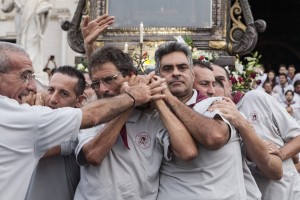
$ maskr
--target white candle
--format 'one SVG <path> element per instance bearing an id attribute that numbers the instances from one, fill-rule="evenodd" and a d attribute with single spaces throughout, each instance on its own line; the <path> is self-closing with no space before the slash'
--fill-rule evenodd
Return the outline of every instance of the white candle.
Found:
<path id="1" fill-rule="evenodd" d="M 143 33 L 144 29 L 143 24 L 141 21 L 140 28 L 140 43 L 143 43 Z"/>
<path id="2" fill-rule="evenodd" d="M 128 53 L 128 44 L 129 43 L 125 42 L 124 49 L 124 53 Z"/>

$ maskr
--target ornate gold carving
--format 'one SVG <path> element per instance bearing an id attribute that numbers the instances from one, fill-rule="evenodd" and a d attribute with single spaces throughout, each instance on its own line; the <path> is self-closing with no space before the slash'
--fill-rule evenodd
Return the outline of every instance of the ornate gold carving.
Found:
<path id="1" fill-rule="evenodd" d="M 227 16 L 228 10 L 228 5 L 227 1 L 225 5 L 224 16 L 225 20 L 224 21 L 223 36 L 225 38 L 226 38 L 227 32 L 227 22 L 228 14 Z"/>
<path id="2" fill-rule="evenodd" d="M 222 50 L 226 50 L 226 45 L 227 45 L 226 41 L 209 41 L 209 47 L 215 49 Z"/>
<path id="3" fill-rule="evenodd" d="M 94 45 L 96 48 L 99 48 L 104 46 L 104 42 L 96 41 Z"/>
<path id="4" fill-rule="evenodd" d="M 235 31 L 240 30 L 243 32 L 246 32 L 247 27 L 241 22 L 241 18 L 242 18 L 241 14 L 243 10 L 242 9 L 240 5 L 239 0 L 236 0 L 234 4 L 233 5 L 230 10 L 230 14 L 232 22 L 232 27 L 230 31 L 230 40 L 234 42 L 238 42 L 239 41 L 235 39 L 233 35 Z M 237 17 L 237 18 L 235 17 L 236 15 Z"/>
<path id="5" fill-rule="evenodd" d="M 232 55 L 233 49 L 233 47 L 231 43 L 228 43 L 227 46 L 227 52 L 231 55 Z"/>
<path id="6" fill-rule="evenodd" d="M 91 10 L 90 9 L 90 0 L 86 0 L 86 3 L 84 8 L 82 12 L 83 15 L 90 15 Z"/>

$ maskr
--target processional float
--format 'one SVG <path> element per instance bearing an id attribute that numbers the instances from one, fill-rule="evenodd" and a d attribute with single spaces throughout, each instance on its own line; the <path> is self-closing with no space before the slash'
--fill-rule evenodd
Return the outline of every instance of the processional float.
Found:
<path id="1" fill-rule="evenodd" d="M 120 0 L 79 0 L 73 19 L 62 23 L 63 30 L 68 31 L 68 42 L 71 48 L 76 52 L 84 54 L 85 52 L 81 30 L 81 24 L 83 15 L 89 15 L 92 20 L 106 13 L 116 17 L 114 25 L 97 38 L 97 46 L 102 46 L 108 44 L 116 46 L 131 54 L 137 53 L 133 57 L 138 65 L 143 65 L 142 58 L 143 51 L 154 51 L 158 44 L 175 39 L 173 38 L 180 36 L 183 38 L 195 48 L 205 51 L 212 51 L 219 55 L 215 63 L 223 66 L 235 64 L 235 54 L 244 55 L 249 53 L 255 48 L 258 37 L 258 32 L 264 32 L 266 25 L 265 20 L 254 20 L 252 14 L 248 0 L 176 0 L 128 0 L 124 1 Z"/>

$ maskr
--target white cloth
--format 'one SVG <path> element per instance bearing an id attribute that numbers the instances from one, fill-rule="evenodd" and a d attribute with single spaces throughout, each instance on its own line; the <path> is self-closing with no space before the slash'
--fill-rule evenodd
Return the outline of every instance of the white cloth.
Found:
<path id="1" fill-rule="evenodd" d="M 300 126 L 274 98 L 272 98 L 266 93 L 256 90 L 248 91 L 237 105 L 238 109 L 246 116 L 249 122 L 251 122 L 254 127 L 256 132 L 262 139 L 270 141 L 277 145 L 279 147 L 281 147 L 292 139 L 300 134 Z M 268 179 L 263 177 L 258 173 L 254 173 L 254 177 L 262 193 L 263 200 L 272 200 L 276 199 L 285 200 L 300 200 L 300 178 L 291 158 L 283 161 L 283 178 L 277 181 Z"/>
<path id="2" fill-rule="evenodd" d="M 156 200 L 159 182 L 159 170 L 163 156 L 167 159 L 170 159 L 169 154 L 169 138 L 167 130 L 158 114 L 151 114 L 135 109 L 127 121 L 126 124 L 128 143 L 130 150 L 126 148 L 120 136 L 117 139 L 112 148 L 103 160 L 99 166 L 88 165 L 84 157 L 82 150 L 83 146 L 94 138 L 104 126 L 102 125 L 89 129 L 81 130 L 78 138 L 79 143 L 76 149 L 77 161 L 79 164 L 84 165 L 81 169 L 81 178 L 75 194 L 75 200 L 97 200 L 101 199 L 106 200 Z"/>
<path id="3" fill-rule="evenodd" d="M 295 74 L 295 75 L 293 79 L 292 85 L 294 85 L 294 83 L 298 80 L 300 80 L 300 73 L 299 73 Z"/>
<path id="4" fill-rule="evenodd" d="M 195 199 L 216 200 L 246 200 L 246 192 L 242 168 L 242 157 L 241 153 L 240 140 L 235 130 L 226 119 L 222 118 L 218 111 L 210 112 L 206 110 L 214 101 L 220 99 L 219 97 L 214 97 L 203 100 L 194 106 L 194 110 L 203 115 L 210 118 L 218 116 L 227 124 L 230 130 L 230 137 L 228 142 L 224 146 L 217 150 L 208 150 L 198 143 L 198 149 L 199 153 L 197 158 L 189 161 L 182 161 L 174 156 L 171 161 L 166 161 L 164 158 L 160 171 L 160 183 L 158 196 L 157 200 L 167 200 L 165 199 L 180 200 L 186 199 L 189 200 Z M 197 91 L 193 90 L 193 97 L 185 104 L 190 105 L 196 102 Z"/>
<path id="5" fill-rule="evenodd" d="M 41 159 L 38 164 L 34 171 L 26 196 L 26 200 L 73 200 L 76 188 L 78 184 L 80 177 L 80 171 L 79 167 L 76 162 L 76 159 L 74 155 L 70 155 L 68 156 L 58 156 L 46 158 Z"/>
<path id="6" fill-rule="evenodd" d="M 82 117 L 82 113 L 80 109 L 69 108 L 65 108 L 53 110 L 47 107 L 37 106 L 30 106 L 26 104 L 21 105 L 16 101 L 0 95 L 0 108 L 1 112 L 0 119 L 0 189 L 0 199 L 11 200 L 24 200 L 31 176 L 36 165 L 39 160 L 49 148 L 60 144 L 65 141 L 74 140 L 77 136 L 81 122 Z"/>

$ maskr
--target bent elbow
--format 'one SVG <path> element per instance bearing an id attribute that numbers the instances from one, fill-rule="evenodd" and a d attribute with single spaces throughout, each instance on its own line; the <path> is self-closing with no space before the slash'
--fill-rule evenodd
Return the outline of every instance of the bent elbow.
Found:
<path id="1" fill-rule="evenodd" d="M 262 175 L 271 180 L 280 180 L 283 176 L 283 171 L 282 167 L 278 167 L 277 169 L 271 169 L 273 170 L 268 169 L 264 169 L 264 173 L 261 169 L 260 171 L 262 172 Z"/>
<path id="2" fill-rule="evenodd" d="M 198 155 L 198 150 L 196 149 L 192 150 L 189 150 L 191 151 L 187 152 L 183 155 L 182 155 L 180 159 L 188 161 L 188 160 L 192 160 L 196 158 Z"/>
<path id="3" fill-rule="evenodd" d="M 173 149 L 173 151 L 176 157 L 182 160 L 186 160 L 186 161 L 195 159 L 198 155 L 198 150 L 195 146 L 194 148 L 190 147 L 191 148 L 188 148 L 183 151 L 181 151 L 183 150 L 177 151 Z"/>
<path id="4" fill-rule="evenodd" d="M 217 150 L 224 146 L 224 145 L 227 141 L 223 138 L 225 137 L 216 136 L 218 137 L 210 137 L 206 138 L 205 143 L 203 145 L 206 149 L 211 150 Z"/>
<path id="5" fill-rule="evenodd" d="M 270 179 L 275 180 L 280 180 L 283 176 L 283 172 L 282 167 L 279 171 L 278 169 L 278 172 L 273 173 L 272 177 L 270 177 Z"/>
<path id="6" fill-rule="evenodd" d="M 103 159 L 99 158 L 99 156 L 96 156 L 95 153 L 91 152 L 90 152 L 86 154 L 85 157 L 88 163 L 89 164 L 95 166 L 96 166 L 100 165 Z"/>

